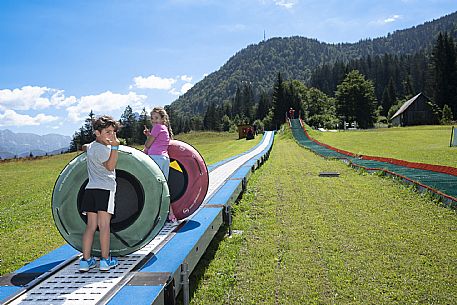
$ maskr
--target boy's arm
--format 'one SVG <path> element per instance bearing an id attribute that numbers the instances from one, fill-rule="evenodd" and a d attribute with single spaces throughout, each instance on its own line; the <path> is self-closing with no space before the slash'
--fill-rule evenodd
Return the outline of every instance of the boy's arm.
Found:
<path id="1" fill-rule="evenodd" d="M 113 140 L 109 140 L 109 141 L 111 145 L 111 149 L 109 159 L 103 163 L 103 164 L 107 170 L 112 171 L 114 171 L 117 163 L 118 157 L 118 150 L 120 143 L 117 137 L 116 133 L 114 133 Z"/>
<path id="2" fill-rule="evenodd" d="M 110 155 L 108 160 L 103 163 L 103 164 L 107 170 L 111 171 L 115 170 L 117 162 L 118 156 L 118 150 L 111 149 Z"/>

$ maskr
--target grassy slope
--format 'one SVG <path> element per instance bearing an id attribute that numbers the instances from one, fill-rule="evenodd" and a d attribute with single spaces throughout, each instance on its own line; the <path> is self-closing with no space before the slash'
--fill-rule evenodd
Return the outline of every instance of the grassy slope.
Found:
<path id="1" fill-rule="evenodd" d="M 192 304 L 413 304 L 451 304 L 457 302 L 457 266 L 454 261 L 457 254 L 457 217 L 456 212 L 433 203 L 427 196 L 418 194 L 390 179 L 358 173 L 338 161 L 327 161 L 296 145 L 290 136 L 277 136 L 270 158 L 249 180 L 247 190 L 239 204 L 235 206 L 233 229 L 243 232 L 228 239 L 220 232 L 218 242 L 213 242 L 202 263 L 192 276 Z M 317 176 L 320 171 L 338 171 L 342 175 L 338 178 L 321 178 Z"/>
<path id="2" fill-rule="evenodd" d="M 0 163 L 0 263 L 0 274 L 11 272 L 29 262 L 57 247 L 64 243 L 53 222 L 51 208 L 51 197 L 54 184 L 60 172 L 70 160 L 75 157 L 77 153 L 71 153 L 34 160 L 18 160 Z"/>
<path id="3" fill-rule="evenodd" d="M 309 135 L 322 142 L 338 148 L 362 155 L 389 157 L 415 162 L 452 166 L 457 168 L 457 147 L 449 147 L 451 131 L 451 126 L 416 126 L 409 127 L 382 129 L 377 129 L 361 131 L 333 132 L 321 132 L 311 131 Z"/>
<path id="4" fill-rule="evenodd" d="M 0 163 L 0 275 L 11 272 L 43 255 L 65 243 L 56 228 L 52 217 L 51 204 L 52 190 L 59 174 L 69 161 L 75 157 L 77 153 L 73 153 L 32 160 L 14 160 Z M 178 136 L 177 138 L 194 145 L 204 158 L 207 164 L 211 164 L 233 155 L 238 154 L 247 150 L 259 142 L 261 136 L 251 141 L 237 140 L 237 134 L 208 132 L 204 133 L 192 133 Z"/>

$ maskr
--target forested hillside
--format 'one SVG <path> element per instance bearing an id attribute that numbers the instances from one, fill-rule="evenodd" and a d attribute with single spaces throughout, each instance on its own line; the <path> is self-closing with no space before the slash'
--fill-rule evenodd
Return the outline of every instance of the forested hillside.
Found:
<path id="1" fill-rule="evenodd" d="M 251 87 L 256 98 L 262 92 L 270 92 L 279 71 L 285 80 L 297 79 L 309 86 L 312 75 L 316 68 L 324 64 L 328 65 L 337 62 L 345 64 L 351 61 L 369 56 L 380 56 L 386 54 L 397 56 L 427 54 L 436 40 L 440 32 L 447 32 L 452 38 L 457 38 L 457 12 L 438 19 L 408 29 L 396 31 L 386 37 L 362 40 L 356 43 L 329 44 L 312 39 L 302 37 L 274 38 L 249 46 L 235 54 L 217 71 L 209 75 L 199 82 L 185 94 L 171 104 L 170 110 L 176 116 L 191 116 L 196 114 L 202 117 L 210 104 L 221 106 L 225 103 L 231 104 L 238 88 L 244 83 L 248 83 Z"/>
<path id="2" fill-rule="evenodd" d="M 209 75 L 170 105 L 165 107 L 171 119 L 171 126 L 176 134 L 193 130 L 235 131 L 239 124 L 252 124 L 259 128 L 276 129 L 284 122 L 285 115 L 292 107 L 310 127 L 339 128 L 348 124 L 362 128 L 388 125 L 393 114 L 409 99 L 421 91 L 431 99 L 431 109 L 441 124 L 451 124 L 457 117 L 457 44 L 457 12 L 438 19 L 409 29 L 397 31 L 382 38 L 364 40 L 351 44 L 329 44 L 302 37 L 274 38 L 247 47 L 233 56 L 217 71 Z M 144 143 L 143 126 L 150 123 L 145 109 L 137 116 L 128 105 L 120 120 L 123 127 L 118 135 L 128 144 Z M 85 123 L 73 136 L 72 151 L 91 140 L 92 135 L 91 124 L 93 113 L 91 112 Z"/>

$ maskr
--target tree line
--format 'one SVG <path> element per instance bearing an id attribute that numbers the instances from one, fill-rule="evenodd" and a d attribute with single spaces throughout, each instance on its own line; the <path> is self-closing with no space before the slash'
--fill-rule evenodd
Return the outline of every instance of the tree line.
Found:
<path id="1" fill-rule="evenodd" d="M 254 123 L 270 129 L 275 129 L 282 123 L 289 108 L 293 108 L 302 114 L 302 118 L 311 126 L 331 128 L 342 126 L 343 122 L 357 122 L 358 126 L 364 128 L 371 128 L 377 123 L 387 123 L 390 118 L 400 107 L 403 103 L 421 91 L 434 101 L 433 109 L 439 117 L 447 116 L 447 121 L 457 117 L 457 49 L 452 37 L 446 33 L 440 33 L 430 52 L 421 51 L 412 55 L 396 55 L 368 56 L 345 63 L 341 61 L 331 64 L 325 64 L 314 70 L 308 85 L 298 80 L 284 80 L 282 73 L 278 73 L 273 87 L 266 91 L 262 91 L 256 96 L 252 84 L 246 81 L 239 84 L 231 101 L 218 106 L 216 102 L 209 103 L 201 120 L 196 114 L 191 118 L 179 114 L 171 118 L 177 132 L 185 132 L 193 129 L 225 131 L 241 123 Z"/>
<path id="2" fill-rule="evenodd" d="M 202 109 L 202 115 L 178 112 L 169 106 L 165 107 L 170 117 L 172 127 L 175 134 L 196 130 L 235 131 L 239 124 L 254 124 L 261 129 L 277 129 L 284 121 L 288 111 L 291 107 L 311 126 L 328 128 L 343 127 L 343 122 L 356 122 L 360 128 L 371 128 L 377 123 L 387 123 L 389 118 L 395 113 L 404 102 L 419 92 L 423 92 L 434 101 L 435 113 L 448 121 L 457 118 L 457 48 L 451 35 L 440 33 L 430 52 L 422 51 L 412 55 L 397 55 L 367 56 L 346 63 L 339 61 L 333 64 L 325 64 L 314 70 L 308 84 L 299 80 L 285 80 L 281 72 L 277 72 L 274 83 L 270 89 L 257 91 L 251 82 L 243 81 L 238 84 L 232 98 L 220 104 L 214 101 Z M 120 119 L 121 129 L 118 134 L 126 144 L 142 144 L 146 140 L 143 133 L 144 125 L 150 127 L 149 116 L 144 108 L 140 115 L 133 113 L 131 107 L 127 106 Z M 74 134 L 71 149 L 75 150 L 81 145 L 92 141 L 94 137 L 91 123 L 94 116 L 92 111 L 82 127 Z"/>
<path id="3" fill-rule="evenodd" d="M 412 55 L 395 55 L 385 54 L 381 56 L 367 56 L 360 59 L 350 61 L 346 64 L 340 61 L 334 64 L 323 65 L 312 73 L 310 85 L 321 90 L 330 96 L 334 96 L 338 85 L 345 77 L 349 71 L 356 70 L 360 71 L 365 77 L 373 82 L 375 96 L 381 109 L 380 114 L 387 117 L 392 106 L 397 107 L 398 101 L 403 101 L 421 92 L 432 99 L 441 111 L 447 104 L 452 110 L 453 116 L 457 118 L 457 78 L 456 47 L 451 35 L 440 32 L 431 52 L 422 51 Z"/>
<path id="4" fill-rule="evenodd" d="M 457 40 L 457 31 L 455 25 L 457 21 L 457 12 L 432 21 L 407 29 L 395 31 L 384 37 L 373 39 L 365 39 L 355 43 L 346 43 L 330 44 L 299 36 L 287 37 L 276 37 L 250 45 L 233 55 L 221 68 L 205 77 L 184 94 L 172 103 L 171 107 L 176 113 L 186 116 L 203 115 L 209 105 L 213 103 L 217 106 L 221 106 L 225 103 L 230 103 L 238 88 L 244 82 L 250 82 L 254 90 L 254 94 L 258 98 L 262 92 L 270 92 L 279 71 L 284 79 L 302 81 L 308 86 L 314 86 L 310 83 L 311 75 L 314 70 L 324 64 L 331 66 L 337 62 L 345 64 L 352 60 L 366 58 L 370 55 L 372 60 L 376 57 L 386 54 L 390 56 L 411 55 L 421 52 L 425 54 L 432 48 L 440 32 L 448 32 L 453 38 Z M 334 96 L 335 86 L 330 93 L 322 89 L 328 95 Z M 358 70 L 368 78 L 374 80 L 361 69 Z M 377 99 L 383 94 L 376 92 Z M 343 78 L 339 78 L 336 84 L 340 83 Z M 343 77 L 350 71 L 345 71 Z"/>
<path id="5" fill-rule="evenodd" d="M 124 111 L 119 120 L 121 127 L 118 131 L 117 135 L 123 145 L 141 144 L 145 143 L 146 137 L 143 133 L 144 126 L 151 128 L 150 118 L 145 108 L 143 108 L 141 114 L 134 113 L 131 107 L 127 106 Z M 74 134 L 70 146 L 70 151 L 76 151 L 80 149 L 82 145 L 89 143 L 95 140 L 95 136 L 92 123 L 96 116 L 92 110 L 91 110 L 84 122 L 84 123 Z"/>

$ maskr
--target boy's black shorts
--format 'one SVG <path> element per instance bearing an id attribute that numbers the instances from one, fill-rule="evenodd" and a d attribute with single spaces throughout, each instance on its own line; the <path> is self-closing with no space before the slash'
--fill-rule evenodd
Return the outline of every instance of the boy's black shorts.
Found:
<path id="1" fill-rule="evenodd" d="M 97 213 L 99 211 L 105 211 L 111 214 L 114 214 L 114 210 L 115 204 L 114 200 L 115 198 L 115 191 L 106 190 L 102 189 L 85 189 L 85 191 L 82 202 L 81 207 L 81 212 L 84 216 L 88 212 L 93 212 Z"/>

